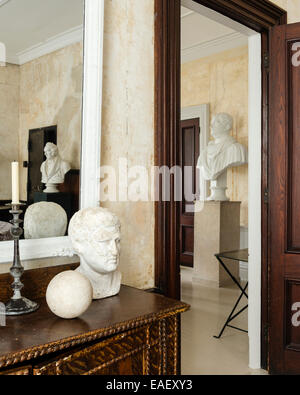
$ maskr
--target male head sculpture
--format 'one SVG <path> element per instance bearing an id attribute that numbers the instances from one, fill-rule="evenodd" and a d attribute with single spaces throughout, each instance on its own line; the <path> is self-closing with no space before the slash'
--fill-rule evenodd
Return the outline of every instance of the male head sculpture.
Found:
<path id="1" fill-rule="evenodd" d="M 61 159 L 58 148 L 55 144 L 51 143 L 47 143 L 44 148 L 44 152 L 47 159 L 46 161 L 42 163 L 41 167 L 42 179 L 42 183 L 46 184 L 46 189 L 43 191 L 46 193 L 55 193 L 59 192 L 57 188 L 58 185 L 63 183 L 64 181 L 65 174 L 70 170 L 71 166 L 66 162 Z"/>
<path id="2" fill-rule="evenodd" d="M 121 280 L 121 273 L 117 270 L 119 265 L 120 247 L 120 222 L 117 216 L 106 209 L 97 207 L 93 208 L 84 209 L 76 213 L 71 220 L 69 226 L 69 236 L 75 252 L 79 255 L 81 263 L 78 271 L 89 279 L 93 288 L 93 299 L 100 299 L 109 297 L 118 294 L 120 290 Z"/>
<path id="3" fill-rule="evenodd" d="M 58 148 L 55 144 L 49 142 L 45 145 L 44 150 L 44 152 L 47 159 L 49 160 L 53 159 L 59 155 Z"/>
<path id="4" fill-rule="evenodd" d="M 199 158 L 197 167 L 200 168 L 204 179 L 212 182 L 212 194 L 208 200 L 228 200 L 225 193 L 227 186 L 227 170 L 228 168 L 240 166 L 248 162 L 248 157 L 246 148 L 240 144 L 232 137 L 230 135 L 233 125 L 233 118 L 228 113 L 219 113 L 212 119 L 211 126 L 211 134 L 214 139 L 208 145 L 202 152 Z"/>
<path id="5" fill-rule="evenodd" d="M 226 113 L 220 113 L 213 117 L 211 124 L 211 134 L 214 139 L 222 138 L 226 138 L 230 133 L 233 127 L 233 117 Z"/>

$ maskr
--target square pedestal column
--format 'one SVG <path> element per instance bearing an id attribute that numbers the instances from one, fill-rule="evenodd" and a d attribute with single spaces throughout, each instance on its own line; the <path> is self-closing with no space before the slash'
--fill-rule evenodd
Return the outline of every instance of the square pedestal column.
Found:
<path id="1" fill-rule="evenodd" d="M 222 252 L 237 250 L 240 248 L 240 210 L 241 202 L 196 202 L 195 212 L 194 239 L 194 272 L 193 281 L 199 282 L 205 285 L 219 287 L 223 287 L 232 283 L 232 281 L 216 259 L 215 254 Z M 239 263 L 228 260 L 224 261 L 232 273 L 238 279 L 239 277 Z"/>

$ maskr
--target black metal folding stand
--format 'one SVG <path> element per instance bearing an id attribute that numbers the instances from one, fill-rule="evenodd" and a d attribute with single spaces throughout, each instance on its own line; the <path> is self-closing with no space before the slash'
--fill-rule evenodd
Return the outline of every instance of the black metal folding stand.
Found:
<path id="1" fill-rule="evenodd" d="M 237 300 L 233 309 L 227 319 L 219 335 L 213 337 L 220 340 L 227 326 L 228 327 L 247 333 L 249 332 L 245 330 L 231 325 L 230 323 L 249 307 L 248 305 L 244 307 L 236 313 L 235 312 L 243 296 L 245 296 L 248 300 L 248 296 L 246 292 L 248 285 L 248 281 L 244 289 L 238 281 L 232 274 L 225 264 L 222 259 L 228 259 L 239 262 L 248 262 L 248 249 L 243 249 L 245 250 L 240 250 L 228 252 L 220 253 L 215 255 L 221 265 L 233 281 L 238 287 L 241 291 L 241 294 Z"/>

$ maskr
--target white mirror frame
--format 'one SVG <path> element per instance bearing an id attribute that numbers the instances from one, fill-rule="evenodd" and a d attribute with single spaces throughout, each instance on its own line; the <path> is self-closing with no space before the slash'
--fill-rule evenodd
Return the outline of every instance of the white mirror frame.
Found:
<path id="1" fill-rule="evenodd" d="M 104 9 L 104 0 L 85 0 L 84 46 L 84 52 L 83 61 L 84 65 L 83 80 L 83 102 L 82 125 L 80 198 L 80 208 L 98 206 L 100 202 L 100 166 L 101 144 L 101 123 L 103 60 Z M 52 238 L 33 240 L 20 240 L 20 255 L 22 260 L 27 260 L 48 258 L 62 256 L 68 257 L 74 255 L 73 249 L 68 237 L 61 237 L 57 238 Z M 5 263 L 12 262 L 13 254 L 13 241 L 0 242 L 0 264 Z"/>

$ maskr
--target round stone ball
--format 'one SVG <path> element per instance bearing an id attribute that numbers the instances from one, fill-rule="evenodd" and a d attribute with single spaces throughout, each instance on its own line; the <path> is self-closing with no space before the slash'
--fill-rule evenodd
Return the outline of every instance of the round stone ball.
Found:
<path id="1" fill-rule="evenodd" d="M 51 202 L 39 202 L 29 206 L 25 213 L 24 222 L 24 235 L 25 239 L 38 239 L 60 237 L 64 236 L 66 233 L 67 225 L 68 221 L 66 212 L 61 206 L 55 203 Z"/>
<path id="2" fill-rule="evenodd" d="M 59 274 L 52 279 L 48 286 L 46 294 L 46 299 L 48 306 L 52 312 L 60 318 L 71 319 L 81 316 L 89 307 L 92 301 L 93 291 L 90 281 L 83 275 L 75 271 L 67 271 Z"/>

